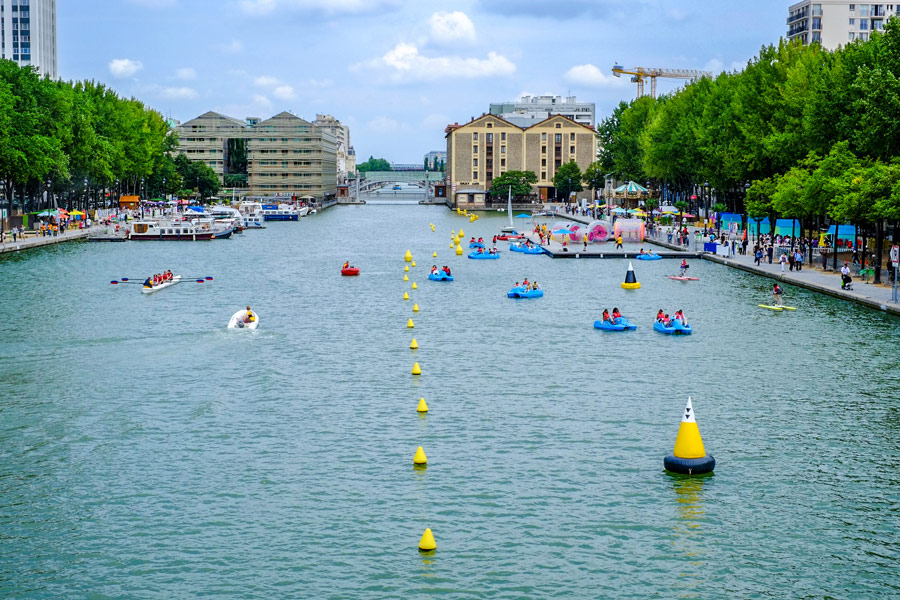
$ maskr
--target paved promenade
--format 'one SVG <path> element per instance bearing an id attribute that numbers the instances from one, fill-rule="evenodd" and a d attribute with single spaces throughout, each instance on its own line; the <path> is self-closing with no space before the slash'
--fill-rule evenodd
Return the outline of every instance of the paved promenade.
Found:
<path id="1" fill-rule="evenodd" d="M 43 246 L 84 239 L 88 237 L 91 233 L 97 233 L 102 232 L 103 227 L 97 226 L 81 230 L 68 230 L 57 236 L 49 236 L 31 235 L 23 239 L 19 238 L 14 243 L 11 236 L 8 231 L 5 239 L 5 243 L 0 244 L 0 254 L 20 251 Z"/>

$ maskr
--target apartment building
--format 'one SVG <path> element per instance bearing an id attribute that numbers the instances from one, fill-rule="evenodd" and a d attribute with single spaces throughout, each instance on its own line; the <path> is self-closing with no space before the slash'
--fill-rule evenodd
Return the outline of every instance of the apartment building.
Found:
<path id="1" fill-rule="evenodd" d="M 13 61 L 22 66 L 36 66 L 41 75 L 46 75 L 53 79 L 58 79 L 57 56 L 57 45 L 56 0 L 0 0 L 0 58 Z"/>
<path id="2" fill-rule="evenodd" d="M 494 178 L 509 170 L 530 171 L 536 174 L 538 179 L 534 191 L 542 201 L 554 200 L 556 193 L 553 178 L 560 166 L 574 160 L 582 172 L 597 159 L 596 130 L 565 116 L 555 115 L 533 125 L 522 127 L 495 115 L 483 115 L 463 125 L 453 124 L 445 129 L 447 148 L 447 181 L 451 189 L 451 202 L 453 206 L 476 209 L 485 207 L 486 194 Z M 585 190 L 579 197 L 590 197 L 590 192 Z"/>
<path id="3" fill-rule="evenodd" d="M 517 101 L 490 104 L 489 113 L 500 117 L 514 124 L 524 127 L 528 127 L 555 115 L 564 116 L 580 124 L 593 128 L 595 124 L 595 104 L 578 102 L 576 96 L 569 96 L 564 99 L 560 96 L 529 96 L 525 95 Z"/>
<path id="4" fill-rule="evenodd" d="M 347 182 L 348 178 L 353 177 L 356 172 L 355 152 L 351 144 L 349 127 L 343 124 L 331 115 L 317 114 L 313 124 L 322 129 L 329 131 L 335 136 L 337 145 L 337 176 L 338 182 L 343 184 Z"/>
<path id="5" fill-rule="evenodd" d="M 855 40 L 867 41 L 872 32 L 882 30 L 889 17 L 896 15 L 900 5 L 881 3 L 852 3 L 841 0 L 805 0 L 791 5 L 789 9 L 787 38 L 791 40 L 799 40 L 805 44 L 817 42 L 824 48 L 832 50 Z"/>
<path id="6" fill-rule="evenodd" d="M 446 164 L 446 151 L 430 151 L 424 155 L 423 165 L 427 165 L 427 168 L 431 170 L 436 170 L 441 165 Z"/>
<path id="7" fill-rule="evenodd" d="M 283 112 L 264 120 L 253 117 L 241 120 L 210 111 L 175 127 L 180 141 L 179 151 L 192 160 L 205 162 L 216 172 L 224 186 L 242 189 L 253 195 L 292 195 L 320 198 L 335 195 L 337 186 L 337 141 L 333 133 L 288 112 Z"/>

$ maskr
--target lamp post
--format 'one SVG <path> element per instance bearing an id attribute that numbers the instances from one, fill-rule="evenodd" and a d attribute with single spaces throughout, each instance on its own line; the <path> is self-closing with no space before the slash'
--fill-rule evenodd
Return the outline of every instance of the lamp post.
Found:
<path id="1" fill-rule="evenodd" d="M 82 209 L 85 210 L 87 209 L 87 205 L 88 185 L 88 179 L 84 177 L 84 187 L 83 202 Z"/>

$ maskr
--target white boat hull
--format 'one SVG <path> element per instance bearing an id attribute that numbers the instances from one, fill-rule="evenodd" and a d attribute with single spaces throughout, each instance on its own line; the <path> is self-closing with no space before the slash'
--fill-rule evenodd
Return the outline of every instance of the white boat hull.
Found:
<path id="1" fill-rule="evenodd" d="M 247 314 L 247 310 L 240 310 L 232 315 L 228 323 L 227 328 L 232 329 L 257 329 L 260 323 L 260 319 L 258 313 L 254 311 L 253 314 L 255 318 L 251 323 L 245 323 L 244 320 Z"/>
<path id="2" fill-rule="evenodd" d="M 179 275 L 175 275 L 172 280 L 166 282 L 155 286 L 150 288 L 143 286 L 141 290 L 143 294 L 149 294 L 154 293 L 168 287 L 175 285 L 181 281 L 182 276 Z"/>

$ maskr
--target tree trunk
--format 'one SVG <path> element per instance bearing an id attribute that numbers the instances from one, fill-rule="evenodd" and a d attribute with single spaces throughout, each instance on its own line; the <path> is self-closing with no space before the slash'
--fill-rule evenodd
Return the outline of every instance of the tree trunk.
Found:
<path id="1" fill-rule="evenodd" d="M 883 219 L 879 218 L 876 223 L 876 245 L 874 273 L 873 283 L 877 284 L 881 284 L 881 265 L 884 237 Z"/>

